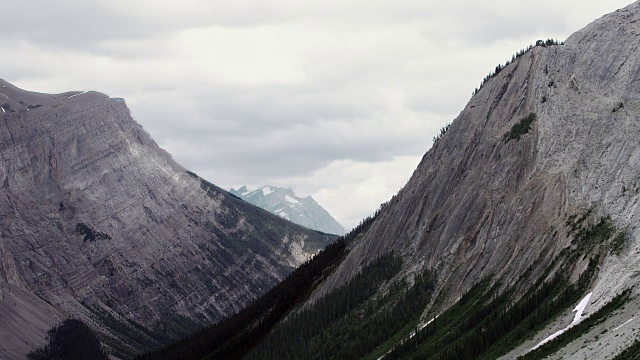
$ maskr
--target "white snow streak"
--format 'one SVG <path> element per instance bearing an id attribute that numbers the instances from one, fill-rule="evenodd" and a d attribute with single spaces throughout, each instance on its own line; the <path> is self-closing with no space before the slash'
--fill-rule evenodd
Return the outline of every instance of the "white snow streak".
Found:
<path id="1" fill-rule="evenodd" d="M 273 192 L 273 190 L 268 186 L 266 186 L 261 189 L 262 191 L 264 196 L 266 196 Z"/>
<path id="2" fill-rule="evenodd" d="M 634 320 L 633 316 L 632 318 L 628 320 L 622 324 L 613 329 L 613 331 L 615 331 L 619 329 L 633 320 Z"/>
<path id="3" fill-rule="evenodd" d="M 435 317 L 428 321 L 423 325 L 418 329 L 421 330 L 431 323 L 432 322 L 438 317 L 436 315 Z"/>
<path id="4" fill-rule="evenodd" d="M 435 320 L 438 316 L 435 316 L 435 317 L 428 321 L 424 324 L 420 326 L 417 330 L 418 331 L 422 330 L 423 329 L 429 324 Z M 407 340 L 412 338 L 416 335 L 416 331 L 412 331 L 409 336 L 408 339 L 403 340 L 401 343 L 403 343 Z M 393 350 L 393 348 L 386 353 L 379 357 L 377 360 L 382 360 L 387 354 Z"/>
<path id="5" fill-rule="evenodd" d="M 292 204 L 299 204 L 299 201 L 292 197 L 288 195 L 285 195 L 285 201 Z"/>
<path id="6" fill-rule="evenodd" d="M 86 91 L 76 94 L 73 95 L 68 97 L 69 98 L 73 98 L 73 97 L 87 93 L 89 91 Z"/>
<path id="7" fill-rule="evenodd" d="M 4 96 L 4 97 L 8 99 L 10 98 L 6 95 L 2 93 L 0 93 L 0 95 Z"/>
<path id="8" fill-rule="evenodd" d="M 418 332 L 419 331 L 423 329 L 437 318 L 437 316 L 428 321 L 424 324 L 418 328 Z M 409 337 L 409 338 L 413 338 L 415 336 L 416 332 L 414 330 Z"/>
<path id="9" fill-rule="evenodd" d="M 258 190 L 253 190 L 249 191 L 249 190 L 244 194 L 242 195 L 248 197 L 253 195 L 257 193 L 260 189 L 256 189 Z"/>
<path id="10" fill-rule="evenodd" d="M 590 299 L 592 293 L 590 292 L 583 298 L 577 306 L 572 310 L 576 312 L 573 321 L 569 325 L 546 338 L 537 345 L 531 349 L 532 351 L 543 345 L 548 342 L 554 339 L 572 327 L 576 325 L 580 322 L 582 318 L 582 314 Z"/>
<path id="11" fill-rule="evenodd" d="M 4 114 L 6 112 L 4 108 L 2 107 L 0 107 L 0 110 L 1 108 Z"/>

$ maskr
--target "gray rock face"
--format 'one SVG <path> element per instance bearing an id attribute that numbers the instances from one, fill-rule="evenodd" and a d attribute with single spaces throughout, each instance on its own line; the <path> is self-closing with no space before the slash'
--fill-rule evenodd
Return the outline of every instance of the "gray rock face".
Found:
<path id="1" fill-rule="evenodd" d="M 0 117 L 0 281 L 2 288 L 0 309 L 1 327 L 0 358 L 22 358 L 27 351 L 43 342 L 46 330 L 65 317 L 80 317 L 99 331 L 112 352 L 122 356 L 151 347 L 238 310 L 277 283 L 310 254 L 323 247 L 332 239 L 291 223 L 231 196 L 225 191 L 187 172 L 172 160 L 131 117 L 124 102 L 96 92 L 50 95 L 25 92 L 0 79 L 3 107 Z"/>
<path id="2" fill-rule="evenodd" d="M 439 290 L 447 289 L 445 303 L 452 303 L 478 280 L 492 274 L 506 286 L 512 285 L 530 266 L 534 275 L 539 275 L 572 240 L 567 231 L 566 220 L 571 214 L 581 214 L 592 207 L 591 221 L 608 215 L 618 229 L 629 233 L 629 243 L 621 255 L 609 254 L 601 266 L 585 316 L 592 313 L 623 289 L 637 286 L 640 267 L 640 115 L 640 1 L 602 18 L 570 37 L 563 46 L 534 47 L 488 81 L 470 101 L 441 139 L 427 152 L 406 186 L 384 207 L 369 231 L 357 239 L 350 254 L 338 269 L 316 293 L 314 298 L 343 283 L 365 264 L 381 254 L 394 250 L 400 252 L 405 259 L 404 276 L 424 267 L 436 269 L 440 277 Z M 504 136 L 513 126 L 530 113 L 538 115 L 530 131 L 517 140 L 504 141 Z M 605 355 L 620 351 L 611 340 L 602 350 Z M 580 271 L 586 264 L 585 259 L 579 259 L 574 271 Z M 516 284 L 524 288 L 530 284 Z"/>
<path id="3" fill-rule="evenodd" d="M 287 189 L 270 186 L 264 186 L 251 192 L 244 186 L 237 190 L 230 189 L 231 193 L 257 206 L 292 222 L 308 228 L 331 234 L 344 235 L 344 228 L 323 208 L 310 196 L 303 198 L 296 196 L 292 189 Z"/>

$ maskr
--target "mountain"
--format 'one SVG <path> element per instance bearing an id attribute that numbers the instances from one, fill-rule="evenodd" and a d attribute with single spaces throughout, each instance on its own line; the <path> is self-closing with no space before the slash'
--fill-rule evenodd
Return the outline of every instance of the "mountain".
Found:
<path id="1" fill-rule="evenodd" d="M 241 200 L 181 167 L 131 117 L 125 102 L 93 91 L 51 95 L 24 91 L 0 79 L 0 319 L 0 359 L 24 358 L 24 353 L 44 344 L 47 331 L 67 318 L 78 318 L 97 332 L 101 341 L 112 355 L 124 358 L 159 346 L 237 311 L 281 281 L 295 268 L 334 239 L 291 223 Z"/>
<path id="2" fill-rule="evenodd" d="M 640 194 L 640 1 L 596 20 L 561 43 L 548 39 L 519 52 L 506 66 L 500 65 L 490 73 L 454 122 L 442 130 L 404 188 L 344 239 L 342 249 L 321 253 L 309 263 L 311 280 L 306 285 L 294 280 L 303 274 L 302 268 L 242 313 L 202 334 L 226 333 L 218 342 L 180 342 L 157 356 L 186 349 L 217 358 L 278 359 L 327 359 L 336 358 L 399 359 L 432 358 L 436 359 L 555 358 L 619 359 L 640 357 L 639 296 Z M 299 298 L 287 292 L 301 286 L 294 293 L 310 293 L 309 297 Z M 280 303 L 290 303 L 288 310 L 272 311 Z M 250 325 L 257 321 L 270 327 L 256 329 Z"/>
<path id="3" fill-rule="evenodd" d="M 292 189 L 279 188 L 272 186 L 264 186 L 252 191 L 247 190 L 246 185 L 236 190 L 231 187 L 230 192 L 248 202 L 290 221 L 308 228 L 331 234 L 344 235 L 344 228 L 323 208 L 310 196 L 303 198 L 296 196 Z"/>

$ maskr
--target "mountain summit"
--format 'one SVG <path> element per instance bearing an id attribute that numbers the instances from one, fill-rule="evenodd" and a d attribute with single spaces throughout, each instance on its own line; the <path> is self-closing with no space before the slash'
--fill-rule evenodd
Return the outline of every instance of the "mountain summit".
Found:
<path id="1" fill-rule="evenodd" d="M 247 190 L 246 185 L 236 190 L 232 187 L 229 192 L 259 207 L 290 221 L 308 228 L 324 232 L 329 234 L 344 235 L 344 228 L 323 208 L 310 196 L 303 198 L 296 196 L 292 189 L 279 188 L 267 185 L 252 191 Z"/>
<path id="2" fill-rule="evenodd" d="M 22 90 L 0 79 L 0 273 L 0 359 L 24 358 L 26 352 L 44 342 L 47 330 L 68 317 L 77 317 L 98 331 L 101 340 L 111 354 L 124 358 L 156 347 L 236 312 L 286 277 L 288 273 L 334 239 L 284 220 L 233 196 L 180 166 L 131 117 L 125 102 L 94 91 L 42 94 Z"/>

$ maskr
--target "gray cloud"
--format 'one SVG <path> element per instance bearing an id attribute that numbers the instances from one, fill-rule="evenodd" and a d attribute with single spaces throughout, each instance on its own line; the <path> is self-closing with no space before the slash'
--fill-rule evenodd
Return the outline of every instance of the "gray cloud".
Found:
<path id="1" fill-rule="evenodd" d="M 290 186 L 305 195 L 311 194 L 349 228 L 391 196 L 405 183 L 441 126 L 453 120 L 471 96 L 471 91 L 490 70 L 538 38 L 557 37 L 561 40 L 590 21 L 625 4 L 629 1 L 608 1 L 543 0 L 536 3 L 500 0 L 477 2 L 454 0 L 446 2 L 411 0 L 396 2 L 368 0 L 303 2 L 290 0 L 229 2 L 192 0 L 178 3 L 146 0 L 80 2 L 69 0 L 55 2 L 30 0 L 3 4 L 3 20 L 3 47 L 6 51 L 0 59 L 1 77 L 24 88 L 44 92 L 93 89 L 126 99 L 134 116 L 180 163 L 221 186 L 262 185 Z"/>

